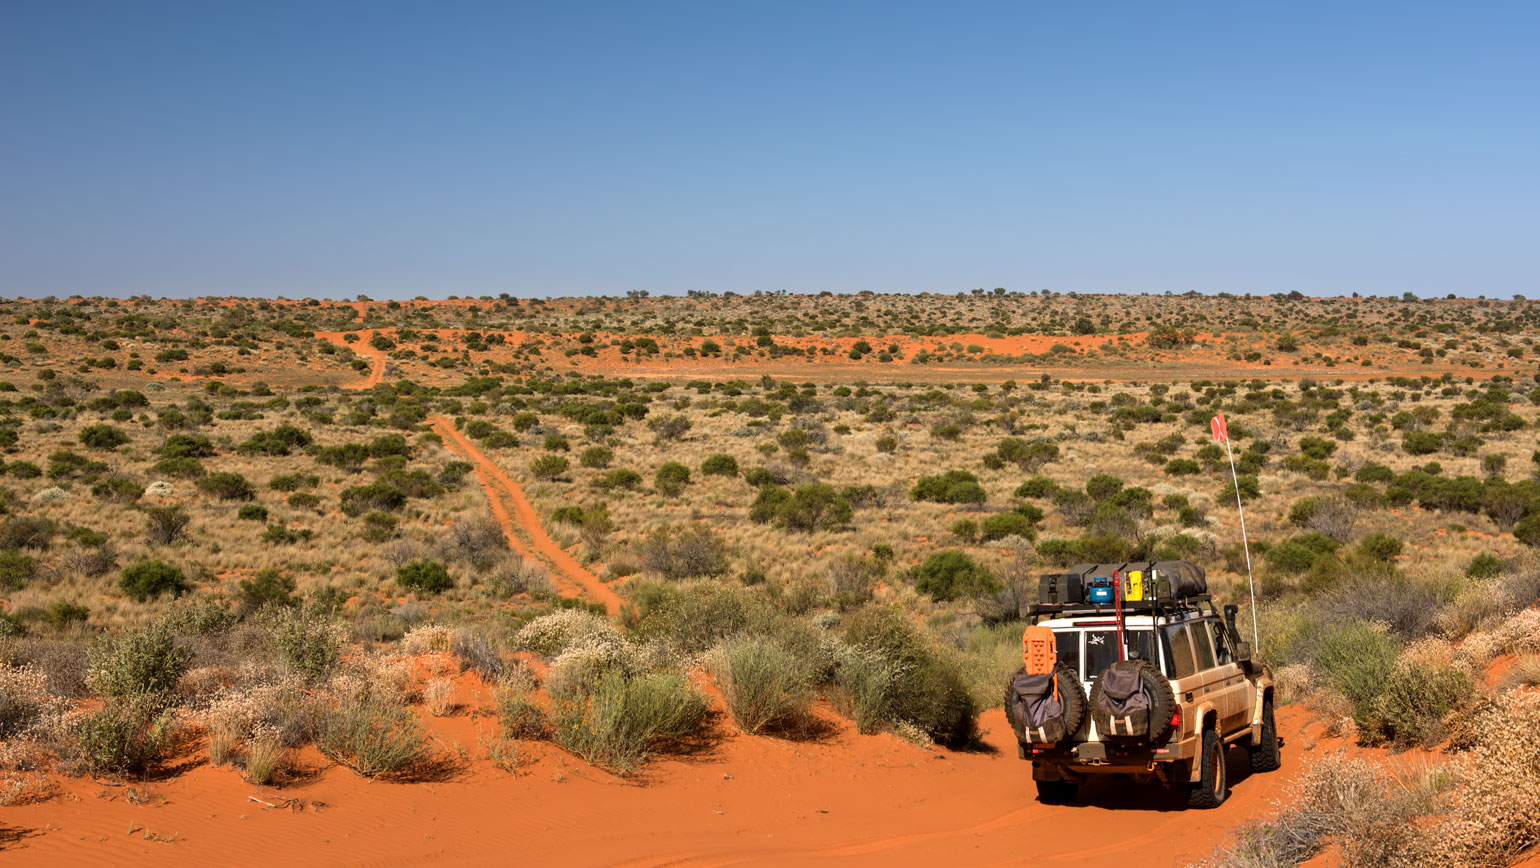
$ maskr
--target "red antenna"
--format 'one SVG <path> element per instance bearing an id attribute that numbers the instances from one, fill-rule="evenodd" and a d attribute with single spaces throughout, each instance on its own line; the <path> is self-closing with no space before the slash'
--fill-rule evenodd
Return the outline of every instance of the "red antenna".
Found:
<path id="1" fill-rule="evenodd" d="M 1113 577 L 1114 602 L 1117 627 L 1118 658 L 1119 662 L 1126 660 L 1126 647 L 1124 635 L 1124 620 L 1122 606 L 1122 581 L 1119 575 L 1119 570 L 1114 569 L 1112 579 Z"/>

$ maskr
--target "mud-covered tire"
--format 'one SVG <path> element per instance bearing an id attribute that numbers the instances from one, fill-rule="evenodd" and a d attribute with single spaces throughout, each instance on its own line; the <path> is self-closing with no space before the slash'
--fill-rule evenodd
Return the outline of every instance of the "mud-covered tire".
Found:
<path id="1" fill-rule="evenodd" d="M 1281 768 L 1281 752 L 1278 742 L 1274 708 L 1271 696 L 1265 696 L 1262 702 L 1261 721 L 1259 732 L 1258 743 L 1249 747 L 1250 768 L 1254 772 L 1270 772 Z"/>
<path id="2" fill-rule="evenodd" d="M 1037 780 L 1036 784 L 1039 801 L 1044 804 L 1055 805 L 1061 805 L 1071 803 L 1078 794 L 1078 783 L 1066 781 L 1051 781 Z"/>
<path id="3" fill-rule="evenodd" d="M 1177 706 L 1176 698 L 1167 679 L 1151 662 L 1142 660 L 1113 665 L 1125 666 L 1132 662 L 1139 672 L 1144 692 L 1149 700 L 1149 725 L 1147 733 L 1141 736 L 1106 736 L 1111 729 L 1109 716 L 1100 710 L 1101 677 L 1094 683 L 1088 700 L 1089 712 L 1097 726 L 1099 735 L 1104 738 L 1113 738 L 1120 742 L 1148 743 L 1153 744 L 1166 741 L 1172 733 L 1171 718 Z"/>
<path id="4" fill-rule="evenodd" d="M 1209 809 L 1217 807 L 1224 802 L 1227 796 L 1227 771 L 1224 745 L 1215 729 L 1205 729 L 1202 738 L 1202 748 L 1200 756 L 1200 778 L 1198 782 L 1189 784 L 1188 807 L 1195 809 Z"/>
<path id="5" fill-rule="evenodd" d="M 1089 703 L 1077 674 L 1070 667 L 1059 663 L 1053 671 L 1062 708 L 1066 737 L 1072 739 L 1085 719 Z M 1015 711 L 1015 695 L 1013 685 L 1015 676 L 1026 673 L 1023 665 L 1007 681 L 1004 692 L 1004 710 L 1012 730 L 1021 741 L 1022 725 Z"/>

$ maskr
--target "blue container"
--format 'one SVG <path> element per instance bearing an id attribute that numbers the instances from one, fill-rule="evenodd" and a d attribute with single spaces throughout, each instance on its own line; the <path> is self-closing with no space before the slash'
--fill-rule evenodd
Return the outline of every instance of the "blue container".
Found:
<path id="1" fill-rule="evenodd" d="M 1087 598 L 1090 603 L 1101 604 L 1109 604 L 1114 602 L 1114 591 L 1111 577 L 1098 577 L 1092 579 L 1087 590 Z"/>

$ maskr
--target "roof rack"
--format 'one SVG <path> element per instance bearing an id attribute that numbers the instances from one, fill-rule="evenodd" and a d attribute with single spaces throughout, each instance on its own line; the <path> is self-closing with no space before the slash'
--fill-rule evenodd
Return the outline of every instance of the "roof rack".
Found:
<path id="1" fill-rule="evenodd" d="M 1205 593 L 1186 597 L 1122 602 L 1123 615 L 1138 614 L 1168 614 L 1185 611 L 1200 610 L 1200 603 L 1208 603 L 1213 608 L 1211 594 Z M 1028 606 L 1028 617 L 1034 624 L 1038 618 L 1068 615 L 1081 615 L 1104 616 L 1116 614 L 1113 603 L 1082 603 L 1039 603 Z"/>

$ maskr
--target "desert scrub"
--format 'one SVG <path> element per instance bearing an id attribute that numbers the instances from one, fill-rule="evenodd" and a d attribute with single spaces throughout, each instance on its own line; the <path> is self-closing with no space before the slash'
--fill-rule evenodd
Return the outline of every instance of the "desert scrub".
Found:
<path id="1" fill-rule="evenodd" d="M 315 743 L 324 755 L 364 776 L 371 778 L 408 775 L 430 759 L 430 750 L 421 722 L 408 709 L 377 699 L 347 699 L 326 716 Z"/>
<path id="2" fill-rule="evenodd" d="M 1452 811 L 1426 831 L 1418 864 L 1436 864 L 1459 868 L 1496 868 L 1510 864 L 1523 851 L 1540 841 L 1540 742 L 1534 735 L 1540 731 L 1540 697 L 1532 693 L 1507 692 L 1477 721 L 1477 743 L 1473 749 Z"/>
<path id="3" fill-rule="evenodd" d="M 281 732 L 271 727 L 259 727 L 247 743 L 245 758 L 245 771 L 247 781 L 258 786 L 270 783 L 287 766 L 287 752 L 284 745 Z"/>
<path id="4" fill-rule="evenodd" d="M 118 699 L 80 718 L 73 731 L 75 756 L 91 773 L 130 776 L 141 776 L 167 756 L 178 737 L 174 711 L 164 709 L 151 697 L 133 696 Z"/>
<path id="5" fill-rule="evenodd" d="M 768 731 L 795 733 L 805 729 L 810 720 L 814 691 L 814 668 L 812 664 L 790 651 L 764 638 L 747 636 L 728 641 L 715 652 L 710 668 L 722 692 L 727 709 L 742 730 L 752 735 Z"/>
<path id="6" fill-rule="evenodd" d="M 914 726 L 936 743 L 956 747 L 968 743 L 975 735 L 977 708 L 955 661 L 933 645 L 898 610 L 866 607 L 847 617 L 843 640 L 857 652 L 842 655 L 837 680 L 847 697 L 843 704 L 858 711 L 857 726 L 883 719 L 890 725 L 903 723 Z"/>
<path id="7" fill-rule="evenodd" d="M 536 699 L 536 683 L 534 677 L 527 667 L 520 666 L 511 670 L 495 687 L 493 695 L 500 732 L 505 737 L 523 739 L 539 739 L 545 737 L 550 729 L 545 712 Z"/>
<path id="8" fill-rule="evenodd" d="M 173 704 L 175 691 L 188 668 L 191 655 L 188 649 L 178 644 L 172 629 L 163 621 L 147 627 L 126 630 L 117 637 L 99 642 L 90 649 L 87 683 L 96 694 L 114 700 L 142 699 L 148 707 L 163 708 Z M 109 701 L 109 708 L 118 703 Z"/>
<path id="9" fill-rule="evenodd" d="M 706 700 L 682 673 L 666 672 L 647 673 L 631 676 L 619 671 L 607 671 L 579 690 L 567 690 L 557 698 L 554 719 L 554 739 L 560 746 L 588 762 L 622 773 L 634 772 L 651 755 L 698 732 L 707 714 Z"/>
<path id="10" fill-rule="evenodd" d="M 588 611 L 573 609 L 563 609 L 538 617 L 520 629 L 512 641 L 515 648 L 543 655 L 555 655 L 577 639 L 595 633 L 612 633 L 616 628 L 603 618 Z"/>
<path id="11" fill-rule="evenodd" d="M 398 567 L 396 580 L 399 585 L 405 589 L 427 594 L 437 594 L 454 587 L 454 581 L 443 564 L 432 561 L 413 561 Z"/>
<path id="12" fill-rule="evenodd" d="M 0 669 L 0 741 L 25 738 L 35 729 L 63 712 L 66 704 L 63 698 L 54 696 L 48 691 L 48 676 L 41 668 L 31 665 L 2 665 Z"/>
<path id="13" fill-rule="evenodd" d="M 153 559 L 145 559 L 130 565 L 123 570 L 118 585 L 121 590 L 136 601 L 142 602 L 165 593 L 175 596 L 187 590 L 189 585 L 181 569 L 164 561 Z"/>
<path id="14" fill-rule="evenodd" d="M 1402 652 L 1383 687 L 1383 692 L 1375 701 L 1373 711 L 1359 727 L 1364 741 L 1390 740 L 1400 744 L 1417 744 L 1430 747 L 1443 739 L 1442 721 L 1446 715 L 1464 708 L 1473 698 L 1475 683 L 1471 673 L 1452 664 L 1449 645 L 1439 640 L 1424 640 L 1408 647 Z"/>
<path id="15" fill-rule="evenodd" d="M 313 607 L 288 608 L 268 609 L 267 621 L 282 660 L 293 670 L 311 681 L 319 681 L 325 677 L 337 666 L 346 632 L 326 614 Z"/>

